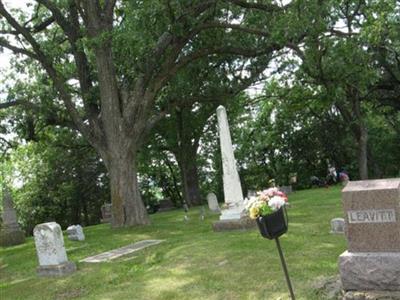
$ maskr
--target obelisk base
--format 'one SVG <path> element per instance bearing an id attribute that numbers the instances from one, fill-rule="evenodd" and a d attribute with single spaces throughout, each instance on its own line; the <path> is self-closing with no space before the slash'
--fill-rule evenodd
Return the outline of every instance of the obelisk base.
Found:
<path id="1" fill-rule="evenodd" d="M 9 230 L 4 230 L 0 231 L 0 246 L 6 247 L 11 246 L 19 245 L 24 243 L 25 241 L 25 232 L 21 230 L 7 231 Z"/>
<path id="2" fill-rule="evenodd" d="M 218 232 L 224 231 L 241 230 L 246 230 L 256 228 L 256 224 L 255 220 L 253 220 L 246 216 L 244 216 L 239 219 L 229 219 L 221 220 L 217 221 L 212 224 L 213 231 Z"/>

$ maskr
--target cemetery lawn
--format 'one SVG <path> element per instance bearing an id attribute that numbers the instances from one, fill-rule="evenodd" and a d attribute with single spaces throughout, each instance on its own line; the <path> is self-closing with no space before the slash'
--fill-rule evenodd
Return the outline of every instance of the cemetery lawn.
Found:
<path id="1" fill-rule="evenodd" d="M 69 259 L 77 263 L 78 272 L 64 278 L 37 278 L 35 269 L 37 262 L 33 239 L 29 238 L 26 244 L 8 248 L 0 248 L 0 299 L 41 299 L 145 299 L 289 299 L 285 280 L 274 241 L 263 239 L 256 229 L 247 231 L 215 233 L 211 228 L 211 223 L 219 218 L 214 215 L 208 214 L 203 222 L 199 219 L 200 208 L 192 208 L 187 223 L 183 221 L 183 211 L 179 210 L 153 214 L 151 226 L 113 230 L 106 224 L 83 228 L 87 239 L 83 242 L 73 242 L 64 237 Z M 337 263 L 338 257 L 346 248 L 344 235 L 330 235 L 330 219 L 343 216 L 340 197 L 341 188 L 337 186 L 329 189 L 324 188 L 295 192 L 288 197 L 292 207 L 288 210 L 289 216 L 289 232 L 280 239 L 297 299 L 322 299 L 313 288 L 314 283 L 324 277 L 335 276 L 338 272 Z M 144 249 L 129 256 L 120 258 L 112 262 L 93 264 L 77 262 L 83 258 L 145 239 L 164 239 L 163 243 Z"/>

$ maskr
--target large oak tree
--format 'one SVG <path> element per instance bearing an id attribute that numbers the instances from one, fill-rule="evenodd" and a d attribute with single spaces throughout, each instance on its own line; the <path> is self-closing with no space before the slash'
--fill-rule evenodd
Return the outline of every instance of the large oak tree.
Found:
<path id="1" fill-rule="evenodd" d="M 9 49 L 17 55 L 28 57 L 27 63 L 36 64 L 41 67 L 50 80 L 75 127 L 97 151 L 106 165 L 110 178 L 113 213 L 112 223 L 114 227 L 150 223 L 139 192 L 136 167 L 137 153 L 149 131 L 164 114 L 157 102 L 158 97 L 170 80 L 183 68 L 192 61 L 214 55 L 231 55 L 243 58 L 261 57 L 281 48 L 288 42 L 294 43 L 303 36 L 288 27 L 289 21 L 281 17 L 287 15 L 293 21 L 300 10 L 298 5 L 292 13 L 293 4 L 283 6 L 267 1 L 254 3 L 240 0 L 222 1 L 213 0 L 189 1 L 168 1 L 64 0 L 60 1 L 36 0 L 31 13 L 11 11 L 0 1 L 1 28 L 0 47 Z M 8 103 L 2 103 L 2 107 L 18 104 L 26 100 L 13 99 Z M 274 23 L 281 29 L 271 28 Z"/>

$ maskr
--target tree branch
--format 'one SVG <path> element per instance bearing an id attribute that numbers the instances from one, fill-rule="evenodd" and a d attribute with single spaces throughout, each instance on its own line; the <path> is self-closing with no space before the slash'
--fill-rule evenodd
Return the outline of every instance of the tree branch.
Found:
<path id="1" fill-rule="evenodd" d="M 244 8 L 251 9 L 256 9 L 268 12 L 274 12 L 282 10 L 289 7 L 293 5 L 292 2 L 284 6 L 280 6 L 271 4 L 264 4 L 256 2 L 248 2 L 244 0 L 223 0 L 226 2 L 231 3 Z"/>
<path id="2" fill-rule="evenodd" d="M 6 39 L 0 37 L 0 47 L 2 47 L 6 48 L 10 50 L 14 53 L 21 54 L 25 55 L 36 60 L 38 60 L 38 56 L 34 53 L 28 50 L 21 48 L 15 46 L 10 44 Z"/>
<path id="3" fill-rule="evenodd" d="M 65 79 L 57 72 L 52 63 L 50 58 L 42 51 L 40 46 L 29 31 L 18 23 L 10 14 L 5 8 L 2 1 L 0 0 L 0 13 L 13 28 L 24 37 L 27 42 L 31 45 L 35 54 L 34 58 L 39 61 L 48 74 L 58 92 L 73 120 L 80 132 L 85 135 L 88 140 L 92 143 L 97 143 L 93 135 L 89 129 L 84 123 L 75 106 L 72 101 L 71 97 L 67 91 L 65 85 Z M 28 53 L 22 53 L 29 56 Z"/>

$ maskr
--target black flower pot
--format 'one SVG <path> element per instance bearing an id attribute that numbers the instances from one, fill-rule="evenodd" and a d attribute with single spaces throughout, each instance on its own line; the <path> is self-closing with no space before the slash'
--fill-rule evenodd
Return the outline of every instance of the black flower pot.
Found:
<path id="1" fill-rule="evenodd" d="M 288 231 L 288 220 L 285 207 L 284 206 L 276 211 L 266 216 L 257 217 L 256 221 L 261 234 L 265 238 L 270 239 L 274 239 L 279 237 Z"/>

